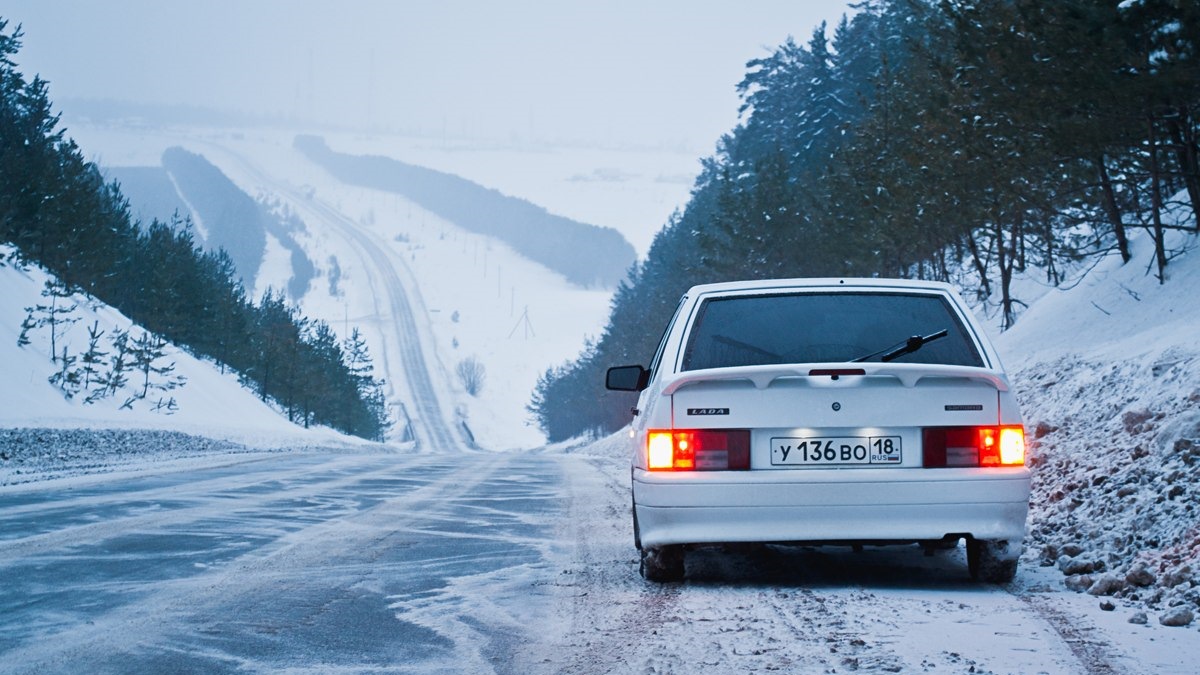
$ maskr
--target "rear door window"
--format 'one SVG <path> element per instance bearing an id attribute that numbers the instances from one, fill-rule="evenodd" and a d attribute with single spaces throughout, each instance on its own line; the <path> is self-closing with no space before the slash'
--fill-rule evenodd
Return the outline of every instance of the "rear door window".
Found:
<path id="1" fill-rule="evenodd" d="M 731 296 L 704 300 L 696 315 L 682 359 L 681 370 L 757 365 L 847 362 L 895 345 L 914 335 L 926 336 L 946 328 L 948 335 L 896 359 L 895 363 L 941 364 L 982 367 L 984 363 L 975 344 L 949 302 L 941 295 L 888 293 L 797 293 Z M 878 356 L 869 360 L 879 362 Z"/>

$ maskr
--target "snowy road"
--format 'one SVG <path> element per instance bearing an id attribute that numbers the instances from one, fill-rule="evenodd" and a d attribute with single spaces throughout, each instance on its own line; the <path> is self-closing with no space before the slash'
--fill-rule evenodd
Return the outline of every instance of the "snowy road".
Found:
<path id="1" fill-rule="evenodd" d="M 83 482 L 68 490 L 58 486 L 0 493 L 0 657 L 0 672 L 200 672 L 241 669 L 268 671 L 290 669 L 407 672 L 486 670 L 475 634 L 508 651 L 504 636 L 520 629 L 518 621 L 486 613 L 487 597 L 458 617 L 466 599 L 456 597 L 455 582 L 544 565 L 547 527 L 560 505 L 559 464 L 534 457 L 469 454 L 450 459 L 408 455 L 330 456 L 298 455 L 212 466 L 205 470 Z"/>
<path id="2" fill-rule="evenodd" d="M 969 583 L 960 551 L 927 559 L 917 549 L 701 551 L 689 557 L 689 581 L 680 585 L 649 586 L 638 577 L 629 524 L 627 479 L 618 460 L 551 453 L 467 453 L 453 455 L 310 455 L 212 459 L 204 469 L 176 472 L 150 468 L 132 475 L 66 480 L 0 490 L 0 672 L 208 672 L 212 671 L 409 672 L 789 672 L 1085 673 L 1192 672 L 1197 631 L 1128 625 L 1116 612 L 1100 613 L 1093 598 L 1064 592 L 1034 567 L 1010 590 Z"/>
<path id="3" fill-rule="evenodd" d="M 438 391 L 430 374 L 432 360 L 427 353 L 430 349 L 422 344 L 421 333 L 408 293 L 415 291 L 415 283 L 403 284 L 398 273 L 405 265 L 401 258 L 387 254 L 388 247 L 384 241 L 317 197 L 306 193 L 282 180 L 270 177 L 248 158 L 218 144 L 206 144 L 206 148 L 233 162 L 239 171 L 268 192 L 283 200 L 308 223 L 344 241 L 355 253 L 370 285 L 369 293 L 385 348 L 376 352 L 385 381 L 395 384 L 398 380 L 407 383 L 410 419 L 419 444 L 424 450 L 439 451 L 457 450 L 464 440 L 452 430 L 444 415 Z M 387 361 L 392 350 L 387 345 L 395 345 L 400 363 L 393 365 Z"/>

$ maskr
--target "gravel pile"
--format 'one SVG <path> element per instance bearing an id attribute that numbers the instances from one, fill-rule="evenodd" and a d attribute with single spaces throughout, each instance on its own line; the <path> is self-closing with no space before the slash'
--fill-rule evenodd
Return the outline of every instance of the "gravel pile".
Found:
<path id="1" fill-rule="evenodd" d="M 1059 568 L 1069 589 L 1152 609 L 1163 625 L 1189 625 L 1200 610 L 1200 354 L 1162 353 L 1117 362 L 1092 362 L 1071 356 L 1023 369 L 1014 376 L 1026 421 L 1033 481 L 1027 552 L 1031 562 Z"/>
<path id="2" fill-rule="evenodd" d="M 7 428 L 0 430 L 0 485 L 23 483 L 50 477 L 62 477 L 111 471 L 150 460 L 159 461 L 206 455 L 246 452 L 262 452 L 262 449 L 249 449 L 239 444 L 171 431 L 154 430 Z"/>

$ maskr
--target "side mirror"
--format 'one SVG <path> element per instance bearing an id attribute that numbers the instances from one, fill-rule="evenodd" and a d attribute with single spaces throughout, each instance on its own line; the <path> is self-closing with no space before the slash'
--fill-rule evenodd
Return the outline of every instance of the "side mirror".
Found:
<path id="1" fill-rule="evenodd" d="M 606 377 L 606 388 L 610 390 L 639 392 L 645 389 L 648 385 L 650 373 L 640 365 L 633 365 L 609 368 Z"/>

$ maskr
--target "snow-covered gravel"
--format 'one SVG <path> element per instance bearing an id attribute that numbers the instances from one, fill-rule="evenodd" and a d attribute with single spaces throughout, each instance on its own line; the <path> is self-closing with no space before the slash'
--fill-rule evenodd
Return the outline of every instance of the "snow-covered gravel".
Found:
<path id="1" fill-rule="evenodd" d="M 1198 614 L 1200 608 L 1200 355 L 1175 352 L 1163 359 L 1160 353 L 1108 364 L 1071 355 L 1017 372 L 1016 377 L 1033 441 L 1031 462 L 1034 477 L 1028 562 L 1057 566 L 1069 588 L 1141 603 L 1164 616 L 1172 608 L 1185 607 Z"/>
<path id="2" fill-rule="evenodd" d="M 397 447 L 362 442 L 307 444 L 288 443 L 285 437 L 272 444 L 246 442 L 154 429 L 80 428 L 0 428 L 0 486 L 103 473 L 144 470 L 150 465 L 160 466 L 168 462 L 221 455 L 239 455 L 284 452 L 303 452 L 319 450 L 324 453 L 344 451 L 362 452 L 395 452 Z"/>
<path id="3" fill-rule="evenodd" d="M 1026 423 L 1034 481 L 1024 568 L 1045 565 L 1070 589 L 1145 612 L 1149 621 L 1188 625 L 1200 611 L 1200 342 L 1195 331 L 1200 324 L 1200 304 L 1194 299 L 1200 284 L 1200 238 L 1184 231 L 1172 231 L 1167 246 L 1174 251 L 1166 284 L 1159 284 L 1148 264 L 1154 251 L 1145 232 L 1131 239 L 1133 260 L 1123 265 L 1115 253 L 1100 261 L 1083 278 L 1065 288 L 1046 291 L 996 343 L 1008 365 Z"/>

